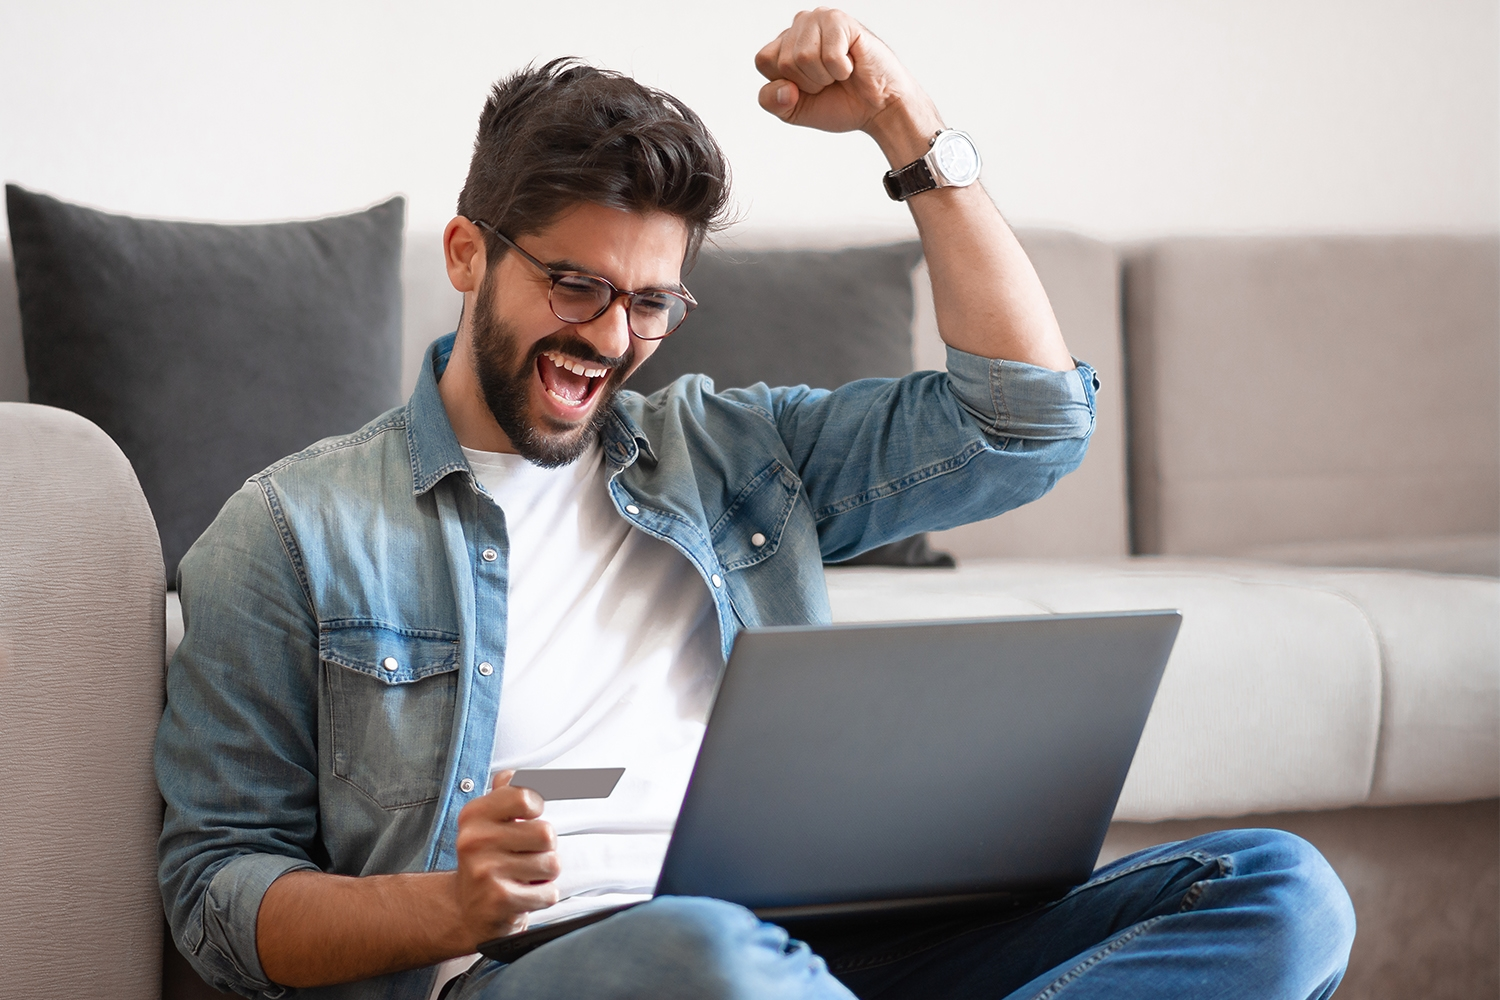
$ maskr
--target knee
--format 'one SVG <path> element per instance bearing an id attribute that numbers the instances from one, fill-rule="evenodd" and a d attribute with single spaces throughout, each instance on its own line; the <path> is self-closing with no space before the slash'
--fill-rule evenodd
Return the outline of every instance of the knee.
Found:
<path id="1" fill-rule="evenodd" d="M 659 897 L 612 918 L 610 931 L 620 939 L 619 944 L 632 950 L 643 949 L 697 968 L 718 968 L 732 964 L 747 946 L 752 946 L 763 925 L 750 910 L 710 897 Z"/>
<path id="2" fill-rule="evenodd" d="M 829 977 L 821 960 L 779 928 L 763 923 L 745 908 L 713 899 L 690 897 L 660 897 L 553 942 L 517 962 L 500 977 L 507 987 L 500 996 L 568 995 L 616 998 L 697 998 L 721 1000 L 768 996 L 817 996 Z"/>
<path id="3" fill-rule="evenodd" d="M 1253 886 L 1252 898 L 1246 904 L 1260 915 L 1283 948 L 1300 955 L 1307 967 L 1326 966 L 1330 976 L 1341 971 L 1347 962 L 1357 926 L 1352 902 L 1340 878 L 1316 847 L 1298 836 L 1278 829 L 1236 831 L 1241 841 L 1229 855 L 1236 881 Z"/>

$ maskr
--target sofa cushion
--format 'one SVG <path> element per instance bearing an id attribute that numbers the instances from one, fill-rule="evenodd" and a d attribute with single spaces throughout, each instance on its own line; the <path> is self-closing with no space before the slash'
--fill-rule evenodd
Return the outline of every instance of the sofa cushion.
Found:
<path id="1" fill-rule="evenodd" d="M 899 377 L 912 371 L 912 269 L 922 255 L 919 243 L 905 243 L 834 250 L 791 250 L 729 251 L 706 249 L 683 281 L 701 304 L 680 331 L 665 340 L 632 378 L 631 388 L 648 394 L 684 374 L 708 374 L 720 389 L 764 382 L 773 386 L 805 384 L 817 388 L 832 388 L 865 377 Z"/>
<path id="2" fill-rule="evenodd" d="M 1447 802 L 1493 797 L 1500 793 L 1500 586 L 1492 580 L 1431 574 L 1372 570 L 1323 573 L 1315 577 L 1319 584 L 1350 598 L 1366 613 L 1381 644 L 1383 668 L 1381 739 L 1370 795 L 1371 803 L 1392 804 Z"/>
<path id="3" fill-rule="evenodd" d="M 1170 238 L 1128 256 L 1125 281 L 1130 365 L 1134 524 L 1139 552 L 1173 554 L 1270 555 L 1310 543 L 1351 543 L 1343 554 L 1373 560 L 1419 550 L 1429 541 L 1500 533 L 1500 242 L 1493 237 Z M 1370 542 L 1395 542 L 1384 553 Z"/>
<path id="4" fill-rule="evenodd" d="M 6 191 L 31 401 L 73 410 L 98 424 L 117 442 L 137 471 L 160 533 L 168 580 L 182 555 L 247 476 L 323 436 L 352 431 L 398 401 L 401 308 L 400 257 L 404 202 L 400 197 L 357 214 L 311 221 L 256 225 L 217 225 L 130 218 L 87 209 L 8 185 Z"/>
<path id="5" fill-rule="evenodd" d="M 20 316 L 12 257 L 8 243 L 0 239 L 0 402 L 26 402 L 27 390 L 21 334 Z"/>

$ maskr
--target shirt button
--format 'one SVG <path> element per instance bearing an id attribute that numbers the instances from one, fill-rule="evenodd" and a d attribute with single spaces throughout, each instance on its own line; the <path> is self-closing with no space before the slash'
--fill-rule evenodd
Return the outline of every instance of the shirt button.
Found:
<path id="1" fill-rule="evenodd" d="M 399 669 L 399 663 L 396 658 L 388 656 L 381 661 L 381 666 L 387 671 L 393 672 Z"/>
<path id="2" fill-rule="evenodd" d="M 494 562 L 498 557 L 497 551 L 493 548 L 485 548 L 482 553 L 482 559 L 487 562 Z"/>
<path id="3" fill-rule="evenodd" d="M 478 666 L 478 672 L 484 676 L 490 676 L 493 672 L 493 667 L 491 663 L 486 661 L 487 662 L 481 662 Z"/>
<path id="4" fill-rule="evenodd" d="M 712 583 L 715 588 L 721 588 L 723 581 L 719 574 L 713 574 L 711 578 Z"/>
<path id="5" fill-rule="evenodd" d="M 628 514 L 637 515 L 640 513 L 640 509 L 636 505 L 628 504 L 625 508 Z"/>
<path id="6" fill-rule="evenodd" d="M 767 540 L 765 534 L 756 531 L 751 537 L 751 542 L 753 546 L 758 548 L 764 546 Z"/>
<path id="7" fill-rule="evenodd" d="M 469 778 L 463 778 L 459 785 L 460 790 L 465 793 L 472 792 L 476 784 Z"/>

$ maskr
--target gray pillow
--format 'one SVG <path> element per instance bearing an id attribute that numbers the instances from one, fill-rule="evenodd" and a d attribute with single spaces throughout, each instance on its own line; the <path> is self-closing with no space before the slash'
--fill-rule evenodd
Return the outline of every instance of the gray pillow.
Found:
<path id="1" fill-rule="evenodd" d="M 706 249 L 684 281 L 700 304 L 680 330 L 667 339 L 632 378 L 630 388 L 649 394 L 687 372 L 710 375 L 719 389 L 763 382 L 773 386 L 794 385 L 833 388 L 863 377 L 902 377 L 913 369 L 911 333 L 913 310 L 911 271 L 921 256 L 920 244 L 914 241 L 881 246 L 827 251 L 801 250 L 728 253 Z"/>
<path id="2" fill-rule="evenodd" d="M 708 374 L 719 389 L 763 382 L 773 386 L 802 384 L 830 389 L 864 377 L 901 377 L 913 370 L 912 331 L 914 304 L 910 273 L 921 257 L 920 242 L 827 251 L 805 250 L 742 252 L 705 251 L 684 282 L 701 305 L 678 332 L 667 339 L 633 377 L 629 387 L 648 394 L 686 373 Z M 930 548 L 924 533 L 865 552 L 849 564 L 951 568 L 953 556 Z"/>
<path id="3" fill-rule="evenodd" d="M 238 225 L 168 222 L 108 214 L 7 185 L 6 198 L 20 306 L 30 401 L 77 411 L 106 430 L 131 461 L 157 521 L 169 583 L 183 554 L 248 476 L 323 436 L 351 431 L 399 401 L 401 314 L 400 263 L 404 200 L 398 197 L 353 215 L 287 223 Z"/>

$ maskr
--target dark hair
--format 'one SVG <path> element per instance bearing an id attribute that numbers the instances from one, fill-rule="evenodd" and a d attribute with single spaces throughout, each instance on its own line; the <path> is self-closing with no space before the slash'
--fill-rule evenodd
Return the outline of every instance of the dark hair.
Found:
<path id="1" fill-rule="evenodd" d="M 541 231 L 572 205 L 586 201 L 633 211 L 662 211 L 682 218 L 689 230 L 687 261 L 692 262 L 707 232 L 723 226 L 729 194 L 728 161 L 699 117 L 677 99 L 622 75 L 567 57 L 524 69 L 495 83 L 481 114 L 469 171 L 458 201 L 457 212 L 468 219 L 483 219 L 510 237 Z M 488 260 L 499 261 L 506 247 L 486 232 Z"/>

